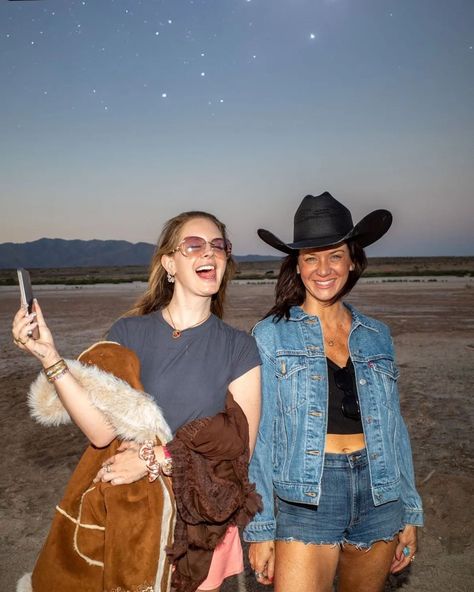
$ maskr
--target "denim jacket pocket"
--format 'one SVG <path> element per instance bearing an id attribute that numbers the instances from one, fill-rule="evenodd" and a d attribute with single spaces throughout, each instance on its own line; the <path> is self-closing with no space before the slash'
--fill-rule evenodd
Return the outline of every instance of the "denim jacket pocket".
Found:
<path id="1" fill-rule="evenodd" d="M 396 411 L 398 408 L 398 399 L 397 382 L 399 375 L 399 371 L 393 359 L 389 357 L 380 357 L 369 362 L 375 373 L 374 376 L 380 387 L 380 391 L 382 395 L 381 399 L 383 404 L 390 409 Z"/>
<path id="2" fill-rule="evenodd" d="M 307 365 L 304 356 L 298 355 L 290 355 L 286 354 L 277 355 L 275 359 L 275 370 L 278 387 L 278 398 L 283 412 L 288 412 L 293 411 L 306 402 L 307 396 L 306 379 L 307 371 Z"/>

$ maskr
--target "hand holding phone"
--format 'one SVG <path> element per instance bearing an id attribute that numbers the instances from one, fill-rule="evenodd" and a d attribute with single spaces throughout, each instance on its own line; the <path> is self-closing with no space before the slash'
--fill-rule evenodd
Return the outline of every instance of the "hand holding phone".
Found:
<path id="1" fill-rule="evenodd" d="M 27 309 L 28 313 L 34 312 L 34 297 L 31 282 L 30 275 L 27 270 L 22 268 L 18 268 L 17 271 L 20 289 L 21 301 L 21 306 Z M 31 337 L 36 340 L 39 339 L 39 330 L 37 326 L 32 332 Z"/>

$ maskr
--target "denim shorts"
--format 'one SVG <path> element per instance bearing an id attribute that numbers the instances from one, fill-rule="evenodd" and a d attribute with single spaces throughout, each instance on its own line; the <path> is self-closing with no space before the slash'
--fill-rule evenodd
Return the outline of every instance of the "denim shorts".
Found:
<path id="1" fill-rule="evenodd" d="M 289 502 L 280 498 L 276 499 L 276 540 L 299 541 L 306 543 L 336 545 L 349 544 L 368 549 L 374 542 L 392 540 L 403 527 L 402 519 L 403 513 L 402 503 L 400 499 L 375 506 L 372 498 L 369 469 L 366 450 L 364 449 L 348 454 L 326 454 L 321 485 L 321 496 L 318 506 Z"/>

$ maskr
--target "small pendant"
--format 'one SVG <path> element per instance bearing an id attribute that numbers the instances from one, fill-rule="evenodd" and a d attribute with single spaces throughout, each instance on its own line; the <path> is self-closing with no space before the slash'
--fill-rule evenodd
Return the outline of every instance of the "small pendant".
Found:
<path id="1" fill-rule="evenodd" d="M 178 339 L 181 335 L 181 331 L 176 329 L 174 329 L 172 333 L 172 338 L 174 339 Z"/>
<path id="2" fill-rule="evenodd" d="M 328 342 L 327 342 L 329 346 L 333 347 L 335 344 L 334 340 L 328 340 Z"/>

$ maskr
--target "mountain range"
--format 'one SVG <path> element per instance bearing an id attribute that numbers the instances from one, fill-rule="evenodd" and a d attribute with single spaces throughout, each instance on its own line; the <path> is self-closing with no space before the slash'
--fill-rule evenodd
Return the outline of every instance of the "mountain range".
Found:
<path id="1" fill-rule="evenodd" d="M 43 238 L 35 241 L 22 243 L 13 243 L 9 242 L 0 244 L 0 269 L 10 269 L 18 267 L 33 268 L 99 267 L 116 267 L 136 265 L 141 266 L 148 266 L 154 251 L 155 245 L 143 242 L 136 243 L 120 240 L 74 240 Z M 235 256 L 236 261 L 253 261 L 281 259 L 277 256 L 247 255 L 243 256 Z"/>

